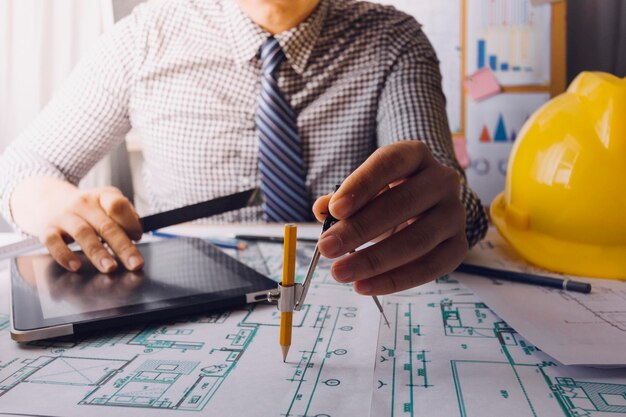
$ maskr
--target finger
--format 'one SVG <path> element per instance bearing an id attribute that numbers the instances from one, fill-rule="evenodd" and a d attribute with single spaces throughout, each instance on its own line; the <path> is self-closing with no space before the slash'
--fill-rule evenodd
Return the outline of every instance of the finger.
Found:
<path id="1" fill-rule="evenodd" d="M 344 219 L 356 212 L 376 196 L 382 190 L 396 181 L 410 176 L 428 164 L 432 159 L 429 150 L 422 141 L 405 141 L 382 147 L 378 149 L 342 183 L 341 187 L 334 194 L 329 204 L 330 211 L 337 219 Z"/>
<path id="2" fill-rule="evenodd" d="M 117 268 L 117 263 L 110 254 L 101 242 L 95 230 L 83 219 L 77 216 L 66 216 L 61 222 L 61 228 L 74 239 L 81 248 L 87 257 L 98 270 L 103 273 L 107 273 L 111 272 Z"/>
<path id="3" fill-rule="evenodd" d="M 85 210 L 81 213 L 89 225 L 107 242 L 109 246 L 122 262 L 127 269 L 132 270 L 136 270 L 143 267 L 144 261 L 139 251 L 129 238 L 124 229 L 101 209 L 92 207 L 88 210 Z"/>
<path id="4" fill-rule="evenodd" d="M 444 198 L 448 190 L 437 178 L 438 171 L 432 170 L 426 170 L 409 178 L 402 184 L 390 189 L 373 200 L 365 207 L 350 217 L 336 224 L 323 235 L 319 247 L 322 254 L 327 257 L 334 258 L 349 252 L 381 235 L 399 225 L 417 216 L 431 208 Z"/>
<path id="5" fill-rule="evenodd" d="M 48 250 L 50 254 L 57 263 L 69 271 L 75 272 L 81 267 L 81 263 L 78 257 L 74 252 L 70 250 L 63 238 L 63 235 L 61 230 L 55 227 L 50 227 L 39 237 L 40 241 Z"/>
<path id="6" fill-rule="evenodd" d="M 135 241 L 140 240 L 143 232 L 139 217 L 130 201 L 117 189 L 113 187 L 109 187 L 99 194 L 99 202 L 105 213 L 123 228 L 129 237 Z"/>
<path id="7" fill-rule="evenodd" d="M 357 293 L 364 295 L 385 295 L 408 289 L 431 281 L 452 272 L 461 262 L 467 253 L 467 241 L 464 234 L 461 233 L 442 243 L 428 254 L 417 260 L 386 273 L 368 279 L 355 282 L 353 287 Z"/>
<path id="8" fill-rule="evenodd" d="M 315 202 L 312 210 L 314 215 L 319 222 L 323 222 L 327 216 L 328 210 L 328 204 L 332 196 L 332 192 L 331 194 L 325 195 L 318 198 Z"/>
<path id="9" fill-rule="evenodd" d="M 423 256 L 430 252 L 441 243 L 451 238 L 464 228 L 465 224 L 464 217 L 458 214 L 458 207 L 452 204 L 437 206 L 430 210 L 409 226 L 376 244 L 348 255 L 334 262 L 331 268 L 332 275 L 338 282 L 350 282 L 369 278 L 379 275 L 397 268 Z"/>

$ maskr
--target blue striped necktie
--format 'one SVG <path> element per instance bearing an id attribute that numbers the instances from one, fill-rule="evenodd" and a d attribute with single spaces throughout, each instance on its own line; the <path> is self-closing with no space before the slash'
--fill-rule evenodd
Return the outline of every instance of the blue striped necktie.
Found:
<path id="1" fill-rule="evenodd" d="M 267 220 L 277 222 L 303 222 L 311 219 L 311 210 L 305 184 L 305 172 L 300 138 L 298 134 L 296 114 L 279 89 L 275 73 L 286 57 L 276 38 L 270 36 L 261 47 L 260 52 L 262 68 L 261 93 L 258 104 L 256 123 L 260 141 L 259 167 L 261 178 L 261 188 L 265 197 L 264 212 Z"/>

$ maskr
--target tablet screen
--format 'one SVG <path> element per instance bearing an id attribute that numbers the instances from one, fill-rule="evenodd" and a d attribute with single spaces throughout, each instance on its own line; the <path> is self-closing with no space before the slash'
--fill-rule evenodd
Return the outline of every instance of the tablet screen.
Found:
<path id="1" fill-rule="evenodd" d="M 102 274 L 86 260 L 83 254 L 79 253 L 83 265 L 78 272 L 69 272 L 61 267 L 48 255 L 25 256 L 15 259 L 12 277 L 14 321 L 15 329 L 28 329 L 98 319 L 159 309 L 188 305 L 192 303 L 209 304 L 213 301 L 235 297 L 245 298 L 245 294 L 275 287 L 275 283 L 227 255 L 208 242 L 198 239 L 172 239 L 163 241 L 139 244 L 138 248 L 144 257 L 145 265 L 141 271 L 133 272 L 124 269 L 121 264 L 113 274 Z"/>

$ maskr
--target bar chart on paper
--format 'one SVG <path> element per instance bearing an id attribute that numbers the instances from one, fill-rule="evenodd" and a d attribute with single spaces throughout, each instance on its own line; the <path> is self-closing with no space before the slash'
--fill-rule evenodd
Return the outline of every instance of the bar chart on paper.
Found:
<path id="1" fill-rule="evenodd" d="M 478 194 L 484 203 L 488 204 L 504 187 L 509 154 L 524 124 L 533 113 L 542 105 L 549 100 L 549 95 L 545 93 L 504 93 L 483 102 L 468 101 L 466 106 L 467 122 L 466 128 L 467 142 L 467 149 L 470 156 L 470 162 L 467 172 L 468 182 Z"/>
<path id="2" fill-rule="evenodd" d="M 551 10 L 549 5 L 539 6 L 532 6 L 529 0 L 467 0 L 467 42 L 466 67 L 469 74 L 486 67 L 493 71 L 502 85 L 547 85 L 550 81 L 550 52 Z"/>
<path id="3" fill-rule="evenodd" d="M 493 130 L 486 124 L 482 124 L 481 132 L 479 138 L 479 143 L 504 142 L 514 142 L 517 136 L 517 132 L 515 127 L 509 130 L 506 123 L 503 113 L 499 111 L 496 124 Z M 524 119 L 529 119 L 530 114 L 527 114 Z"/>

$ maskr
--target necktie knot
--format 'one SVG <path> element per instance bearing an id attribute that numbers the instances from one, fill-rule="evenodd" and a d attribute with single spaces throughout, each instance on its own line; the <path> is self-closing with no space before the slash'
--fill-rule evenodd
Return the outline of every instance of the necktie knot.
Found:
<path id="1" fill-rule="evenodd" d="M 281 47 L 277 39 L 273 37 L 270 37 L 263 43 L 260 49 L 260 56 L 262 63 L 263 72 L 273 76 L 276 71 L 280 65 L 286 57 L 284 52 Z"/>

